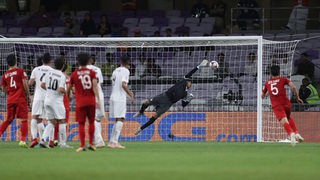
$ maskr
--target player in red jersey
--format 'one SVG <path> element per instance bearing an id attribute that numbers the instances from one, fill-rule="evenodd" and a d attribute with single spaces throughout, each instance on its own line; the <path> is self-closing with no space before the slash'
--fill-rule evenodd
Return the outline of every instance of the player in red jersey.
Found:
<path id="1" fill-rule="evenodd" d="M 67 92 L 69 98 L 70 96 L 70 92 L 73 84 L 75 88 L 76 106 L 76 119 L 78 123 L 79 127 L 79 135 L 81 146 L 75 152 L 85 151 L 85 123 L 87 117 L 89 121 L 89 144 L 88 149 L 92 150 L 96 150 L 96 148 L 93 144 L 93 140 L 95 128 L 94 126 L 95 114 L 96 105 L 100 107 L 99 95 L 97 87 L 97 76 L 95 72 L 91 70 L 86 67 L 90 58 L 90 55 L 85 53 L 81 53 L 77 55 L 77 60 L 80 68 L 73 72 L 70 77 L 70 84 L 68 85 Z"/>
<path id="2" fill-rule="evenodd" d="M 54 134 L 54 145 L 57 146 L 58 146 L 59 142 L 59 135 L 60 133 L 60 138 L 63 142 L 61 143 L 60 141 L 60 147 L 63 148 L 67 148 L 71 147 L 66 144 L 67 137 L 63 137 L 64 133 L 61 131 L 66 131 L 67 129 L 67 124 L 69 121 L 70 109 L 70 105 L 67 94 L 64 94 L 63 101 L 65 108 L 66 112 L 66 116 L 64 120 L 58 122 L 60 123 L 55 125 Z M 68 64 L 66 62 L 62 70 L 63 73 L 66 77 L 66 87 L 67 87 L 70 81 L 70 77 L 69 76 L 66 72 L 67 68 L 68 68 Z"/>
<path id="3" fill-rule="evenodd" d="M 286 92 L 285 85 L 289 85 L 292 89 L 296 96 L 297 102 L 303 105 L 303 101 L 300 99 L 299 94 L 296 88 L 292 82 L 288 79 L 283 77 L 280 77 L 280 67 L 276 65 L 272 65 L 274 66 L 271 66 L 270 71 L 272 77 L 265 83 L 264 88 L 261 96 L 263 100 L 266 96 L 267 91 L 269 93 L 271 102 L 274 113 L 277 119 L 283 124 L 284 128 L 288 134 L 291 138 L 291 145 L 295 147 L 296 141 L 296 139 L 300 141 L 301 142 L 304 140 L 298 132 L 298 130 L 294 121 L 290 116 L 291 112 L 291 103 L 289 99 L 287 97 Z"/>
<path id="4" fill-rule="evenodd" d="M 2 91 L 8 94 L 7 105 L 7 119 L 2 124 L 0 128 L 0 137 L 7 128 L 12 122 L 15 117 L 17 120 L 21 120 L 21 138 L 19 144 L 22 147 L 27 148 L 26 140 L 28 131 L 28 125 L 27 121 L 28 117 L 28 108 L 27 99 L 25 94 L 26 92 L 31 103 L 29 87 L 27 81 L 27 76 L 26 72 L 22 69 L 17 67 L 17 60 L 15 55 L 11 54 L 6 59 L 9 66 L 9 70 L 4 73 L 2 77 Z"/>

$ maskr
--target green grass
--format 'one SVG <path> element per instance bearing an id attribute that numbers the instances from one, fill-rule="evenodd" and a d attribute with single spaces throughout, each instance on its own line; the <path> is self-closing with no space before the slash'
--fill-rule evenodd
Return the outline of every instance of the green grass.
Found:
<path id="1" fill-rule="evenodd" d="M 0 142 L 0 175 L 1 179 L 70 179 L 85 179 L 140 180 L 144 179 L 153 180 L 157 179 L 161 180 L 178 179 L 188 180 L 209 179 L 207 180 L 218 179 L 229 180 L 243 179 L 247 180 L 252 179 L 285 180 L 283 179 L 298 180 L 302 179 L 311 180 L 315 180 L 320 178 L 320 144 L 305 143 L 299 144 L 293 148 L 288 143 L 232 143 L 200 142 L 122 142 L 126 149 L 99 149 L 95 152 L 91 151 L 76 153 L 75 148 L 71 149 L 42 149 L 38 148 L 30 149 L 25 149 L 19 148 L 17 142 Z M 74 142 L 70 145 L 79 146 L 79 142 Z"/>

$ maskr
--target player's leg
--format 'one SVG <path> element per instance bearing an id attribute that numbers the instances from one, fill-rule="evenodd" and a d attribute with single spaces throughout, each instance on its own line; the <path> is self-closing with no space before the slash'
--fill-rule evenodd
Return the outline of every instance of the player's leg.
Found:
<path id="1" fill-rule="evenodd" d="M 275 115 L 279 121 L 283 126 L 289 136 L 290 136 L 291 140 L 291 145 L 294 147 L 296 145 L 295 134 L 292 129 L 289 123 L 287 118 L 287 114 L 284 107 L 282 106 L 277 106 L 273 108 L 273 110 L 275 114 Z"/>
<path id="2" fill-rule="evenodd" d="M 28 147 L 26 141 L 28 133 L 28 106 L 26 102 L 24 103 L 19 103 L 17 108 L 16 117 L 17 119 L 21 121 L 21 126 L 20 130 L 21 134 L 21 138 L 19 144 L 22 147 L 26 148 Z"/>
<path id="3" fill-rule="evenodd" d="M 75 151 L 78 152 L 87 150 L 85 148 L 85 129 L 86 113 L 86 107 L 76 107 L 76 119 L 78 123 L 79 135 L 80 143 L 80 147 Z"/>
<path id="4" fill-rule="evenodd" d="M 54 146 L 58 146 L 59 142 L 59 124 L 61 123 L 57 123 L 55 126 L 54 131 Z M 58 122 L 60 122 L 59 120 Z"/>
<path id="5" fill-rule="evenodd" d="M 50 119 L 49 114 L 48 116 L 48 123 L 44 130 L 43 137 L 42 135 L 41 140 L 39 144 L 40 144 L 40 147 L 46 148 L 50 147 L 53 148 L 49 145 L 48 147 L 46 144 L 47 137 L 48 139 L 50 135 L 50 133 L 51 135 L 54 130 L 54 126 L 56 125 L 57 121 L 56 119 Z"/>
<path id="6" fill-rule="evenodd" d="M 120 145 L 118 141 L 122 130 L 124 119 L 127 110 L 126 106 L 126 102 L 119 102 L 111 101 L 110 104 L 110 113 L 109 117 L 116 118 L 116 122 L 113 127 L 111 134 L 110 140 L 107 147 L 112 148 L 125 148 L 125 147 Z"/>
<path id="7" fill-rule="evenodd" d="M 96 149 L 96 148 L 93 143 L 94 134 L 95 130 L 95 123 L 94 125 L 95 119 L 95 106 L 89 106 L 85 109 L 87 109 L 87 115 L 89 123 L 89 131 L 88 129 L 89 137 L 89 142 L 88 149 L 91 150 L 95 151 Z"/>
<path id="8" fill-rule="evenodd" d="M 293 119 L 292 117 L 291 119 L 291 104 L 292 103 L 288 104 L 285 108 L 287 116 L 288 122 L 291 128 L 295 134 L 296 141 L 297 139 L 299 142 L 303 142 L 304 140 L 304 138 L 300 135 L 296 126 L 296 124 L 294 120 Z"/>
<path id="9" fill-rule="evenodd" d="M 100 100 L 101 104 L 102 104 L 100 109 L 97 108 L 96 110 L 95 121 L 94 120 L 95 128 L 94 139 L 95 145 L 96 147 L 101 148 L 105 147 L 105 145 L 104 141 L 102 137 L 102 133 L 101 120 L 105 117 L 104 100 L 102 97 Z"/>
<path id="10" fill-rule="evenodd" d="M 37 136 L 37 132 L 39 132 L 40 139 L 42 137 L 44 129 L 44 125 L 40 116 L 44 113 L 44 101 L 40 100 L 36 100 L 38 101 L 34 101 L 32 105 L 32 117 L 30 125 L 31 132 L 32 138 L 33 139 L 30 145 L 31 148 L 38 144 Z"/>
<path id="11" fill-rule="evenodd" d="M 150 106 L 150 101 L 148 100 L 143 103 L 142 104 L 140 109 L 139 112 L 136 113 L 132 116 L 135 118 L 136 118 L 144 114 L 145 109 L 149 108 L 147 107 Z"/>
<path id="12" fill-rule="evenodd" d="M 66 126 L 66 120 L 64 119 L 60 119 L 62 120 L 58 120 L 59 128 L 60 145 L 60 148 L 72 148 L 72 146 L 70 146 L 66 143 L 67 139 Z"/>
<path id="13" fill-rule="evenodd" d="M 1 124 L 0 131 L 0 138 L 4 132 L 7 128 L 12 122 L 15 117 L 16 112 L 18 105 L 19 104 L 8 104 L 7 107 L 7 119 Z"/>

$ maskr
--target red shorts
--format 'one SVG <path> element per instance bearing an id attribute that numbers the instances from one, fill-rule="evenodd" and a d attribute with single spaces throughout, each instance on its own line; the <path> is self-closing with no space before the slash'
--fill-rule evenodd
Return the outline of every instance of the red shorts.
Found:
<path id="1" fill-rule="evenodd" d="M 88 117 L 89 122 L 93 122 L 95 119 L 95 105 L 90 105 L 92 106 L 85 106 L 77 108 L 76 109 L 76 121 L 79 122 L 85 122 L 87 117 Z"/>
<path id="2" fill-rule="evenodd" d="M 12 104 L 8 104 L 7 107 L 7 120 L 11 121 L 15 118 L 20 119 L 28 119 L 28 106 L 26 102 L 24 102 L 22 103 Z"/>
<path id="3" fill-rule="evenodd" d="M 287 117 L 288 119 L 290 118 L 291 110 L 291 104 L 283 104 L 285 105 L 281 105 L 273 107 L 273 110 L 276 117 L 279 122 L 282 118 Z"/>

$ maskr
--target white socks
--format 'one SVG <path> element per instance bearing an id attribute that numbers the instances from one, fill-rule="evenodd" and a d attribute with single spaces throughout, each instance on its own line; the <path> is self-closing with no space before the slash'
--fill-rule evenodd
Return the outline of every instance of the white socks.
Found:
<path id="1" fill-rule="evenodd" d="M 121 132 L 123 124 L 123 122 L 121 121 L 117 121 L 114 126 L 113 129 L 111 137 L 110 141 L 111 140 L 113 142 L 117 143 L 119 139 Z"/>
<path id="2" fill-rule="evenodd" d="M 100 143 L 102 140 L 103 142 L 103 139 L 101 133 L 102 129 L 101 126 L 101 122 L 96 121 L 94 122 L 95 126 L 94 139 L 95 144 Z"/>
<path id="3" fill-rule="evenodd" d="M 59 124 L 59 129 L 60 139 L 60 143 L 61 145 L 65 145 L 66 143 L 66 138 L 67 140 L 66 133 L 66 124 Z"/>
<path id="4" fill-rule="evenodd" d="M 33 139 L 37 138 L 37 131 L 38 127 L 37 124 L 37 120 L 36 119 L 32 119 L 31 122 L 30 126 L 32 138 Z"/>
<path id="5" fill-rule="evenodd" d="M 43 136 L 44 130 L 45 128 L 43 123 L 42 122 L 37 124 L 39 135 L 41 138 Z"/>
<path id="6" fill-rule="evenodd" d="M 54 132 L 54 125 L 50 122 L 48 122 L 47 127 L 46 125 L 45 129 L 43 133 L 43 136 L 41 136 L 41 141 L 42 139 L 45 143 L 46 141 L 46 140 L 50 135 L 50 133 L 51 135 L 53 130 Z"/>

